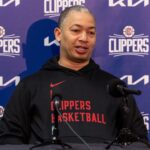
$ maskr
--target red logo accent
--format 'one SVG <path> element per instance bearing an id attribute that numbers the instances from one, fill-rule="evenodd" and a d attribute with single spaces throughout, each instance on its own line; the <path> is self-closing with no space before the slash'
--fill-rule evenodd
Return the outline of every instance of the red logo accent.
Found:
<path id="1" fill-rule="evenodd" d="M 62 82 L 53 83 L 55 84 L 51 83 L 50 82 L 50 87 L 53 88 L 63 83 L 64 82 L 66 81 L 60 81 Z"/>

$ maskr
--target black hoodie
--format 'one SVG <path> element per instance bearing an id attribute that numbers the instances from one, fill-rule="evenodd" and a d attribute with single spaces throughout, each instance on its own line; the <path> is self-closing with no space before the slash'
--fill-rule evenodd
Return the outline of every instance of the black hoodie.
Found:
<path id="1" fill-rule="evenodd" d="M 118 97 L 119 98 L 112 97 L 107 90 L 107 85 L 109 81 L 115 78 L 114 76 L 100 69 L 98 65 L 97 66 L 92 59 L 88 65 L 78 71 L 75 71 L 58 65 L 57 58 L 49 60 L 49 61 L 40 71 L 31 76 L 26 78 L 19 83 L 5 110 L 3 118 L 0 121 L 0 144 L 9 143 L 17 144 L 20 143 L 34 143 L 38 141 L 42 142 L 52 138 L 53 130 L 52 132 L 54 121 L 54 103 L 53 99 L 57 96 L 60 98 L 60 103 L 59 110 L 62 114 L 63 118 L 58 115 L 59 129 L 59 136 L 63 141 L 72 142 L 79 142 L 78 138 L 73 133 L 64 122 L 67 121 L 79 135 L 89 142 L 95 142 L 107 140 L 111 140 L 116 137 L 123 126 L 122 121 L 121 109 L 122 103 L 122 98 Z M 143 138 L 146 138 L 147 134 L 142 117 L 133 98 L 131 96 L 127 102 L 130 109 L 128 116 L 129 127 L 132 131 L 134 133 Z"/>

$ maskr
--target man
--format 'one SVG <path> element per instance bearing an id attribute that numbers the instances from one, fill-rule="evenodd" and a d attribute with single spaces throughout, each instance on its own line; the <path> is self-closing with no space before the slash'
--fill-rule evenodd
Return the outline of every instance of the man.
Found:
<path id="1" fill-rule="evenodd" d="M 20 82 L 5 110 L 4 116 L 0 122 L 0 143 L 14 143 L 12 144 L 43 142 L 52 139 L 53 135 L 53 127 L 55 121 L 54 112 L 54 108 L 55 108 L 53 99 L 57 96 L 61 99 L 60 102 L 59 111 L 63 114 L 58 116 L 59 128 L 59 138 L 68 142 L 80 142 L 68 127 L 65 122 L 66 121 L 70 124 L 77 133 L 88 142 L 97 142 L 111 140 L 118 136 L 120 129 L 125 126 L 121 122 L 123 117 L 120 112 L 122 111 L 121 107 L 123 102 L 121 97 L 116 98 L 108 94 L 106 86 L 113 79 L 117 79 L 114 76 L 100 69 L 91 58 L 91 57 L 96 40 L 96 32 L 95 19 L 89 10 L 82 6 L 75 6 L 68 8 L 61 13 L 58 23 L 58 28 L 56 28 L 54 32 L 57 40 L 60 44 L 60 56 L 49 60 L 40 71 L 29 77 L 28 77 Z M 142 138 L 147 139 L 147 133 L 140 113 L 132 96 L 129 96 L 127 103 L 130 111 L 129 111 L 127 120 L 129 123 L 128 127 L 132 132 Z"/>

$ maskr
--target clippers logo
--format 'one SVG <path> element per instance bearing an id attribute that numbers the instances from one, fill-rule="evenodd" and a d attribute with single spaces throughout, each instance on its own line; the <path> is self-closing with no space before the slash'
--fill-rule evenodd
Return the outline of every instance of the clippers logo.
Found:
<path id="1" fill-rule="evenodd" d="M 132 38 L 134 36 L 135 32 L 134 28 L 131 26 L 126 26 L 123 30 L 123 32 L 124 36 L 128 38 Z"/>
<path id="2" fill-rule="evenodd" d="M 4 109 L 1 105 L 0 107 L 0 118 L 2 118 L 4 113 Z"/>
<path id="3" fill-rule="evenodd" d="M 50 42 L 49 37 L 45 37 L 47 38 L 44 38 L 44 46 L 46 46 L 46 47 L 54 45 L 59 46 L 60 45 L 58 41 L 56 40 L 54 40 Z"/>
<path id="4" fill-rule="evenodd" d="M 21 48 L 20 43 L 20 36 L 15 36 L 15 34 L 8 35 L 4 35 L 6 34 L 6 31 L 4 27 L 0 26 L 0 56 L 1 56 L 13 57 L 20 56 L 20 46 Z"/>
<path id="5" fill-rule="evenodd" d="M 85 4 L 85 0 L 44 0 L 44 16 L 55 17 L 60 15 L 60 12 L 64 10 L 65 8 L 76 5 L 83 5 Z"/>
<path id="6" fill-rule="evenodd" d="M 5 0 L 0 0 L 0 7 L 5 7 L 13 3 L 15 3 L 15 7 L 18 7 L 16 6 L 20 5 L 20 0 L 10 0 L 6 2 L 3 1 Z"/>
<path id="7" fill-rule="evenodd" d="M 142 5 L 142 3 L 144 7 L 148 6 L 150 4 L 150 0 L 109 0 L 109 7 L 113 7 L 117 6 L 124 7 L 135 7 L 139 5 Z"/>
<path id="8" fill-rule="evenodd" d="M 146 85 L 149 83 L 149 75 L 144 75 L 141 77 L 135 80 L 133 80 L 133 76 L 131 75 L 125 75 L 120 78 L 122 80 L 126 80 L 126 83 L 129 85 L 136 85 L 142 82 L 145 86 Z"/>
<path id="9" fill-rule="evenodd" d="M 148 131 L 150 130 L 149 121 L 150 121 L 149 118 L 149 114 L 147 113 L 141 112 L 141 113 L 143 117 L 144 123 Z"/>
<path id="10" fill-rule="evenodd" d="M 20 76 L 16 76 L 12 78 L 7 81 L 4 82 L 4 77 L 2 76 L 0 76 L 0 89 L 2 87 L 6 87 L 11 84 L 14 83 L 15 83 L 15 86 L 17 86 L 20 81 Z"/>
<path id="11" fill-rule="evenodd" d="M 149 55 L 149 36 L 147 35 L 141 34 L 135 35 L 135 29 L 131 26 L 125 26 L 123 30 L 123 35 L 115 34 L 113 36 L 109 36 L 109 55 L 113 55 L 111 56 L 115 57 L 127 55 L 131 55 L 144 57 L 145 55 Z"/>

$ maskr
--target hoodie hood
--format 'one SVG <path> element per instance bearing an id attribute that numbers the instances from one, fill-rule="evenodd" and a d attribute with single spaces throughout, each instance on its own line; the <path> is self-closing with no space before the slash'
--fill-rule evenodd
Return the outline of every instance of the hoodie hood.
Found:
<path id="1" fill-rule="evenodd" d="M 43 64 L 42 70 L 49 71 L 53 71 L 51 70 L 56 71 L 61 71 L 73 74 L 78 74 L 82 75 L 80 74 L 90 75 L 90 76 L 94 73 L 99 70 L 99 67 L 91 58 L 89 64 L 80 69 L 81 70 L 76 71 L 69 68 L 63 67 L 65 66 L 60 66 L 58 63 L 58 61 L 59 57 L 55 57 L 51 59 L 44 65 Z"/>

